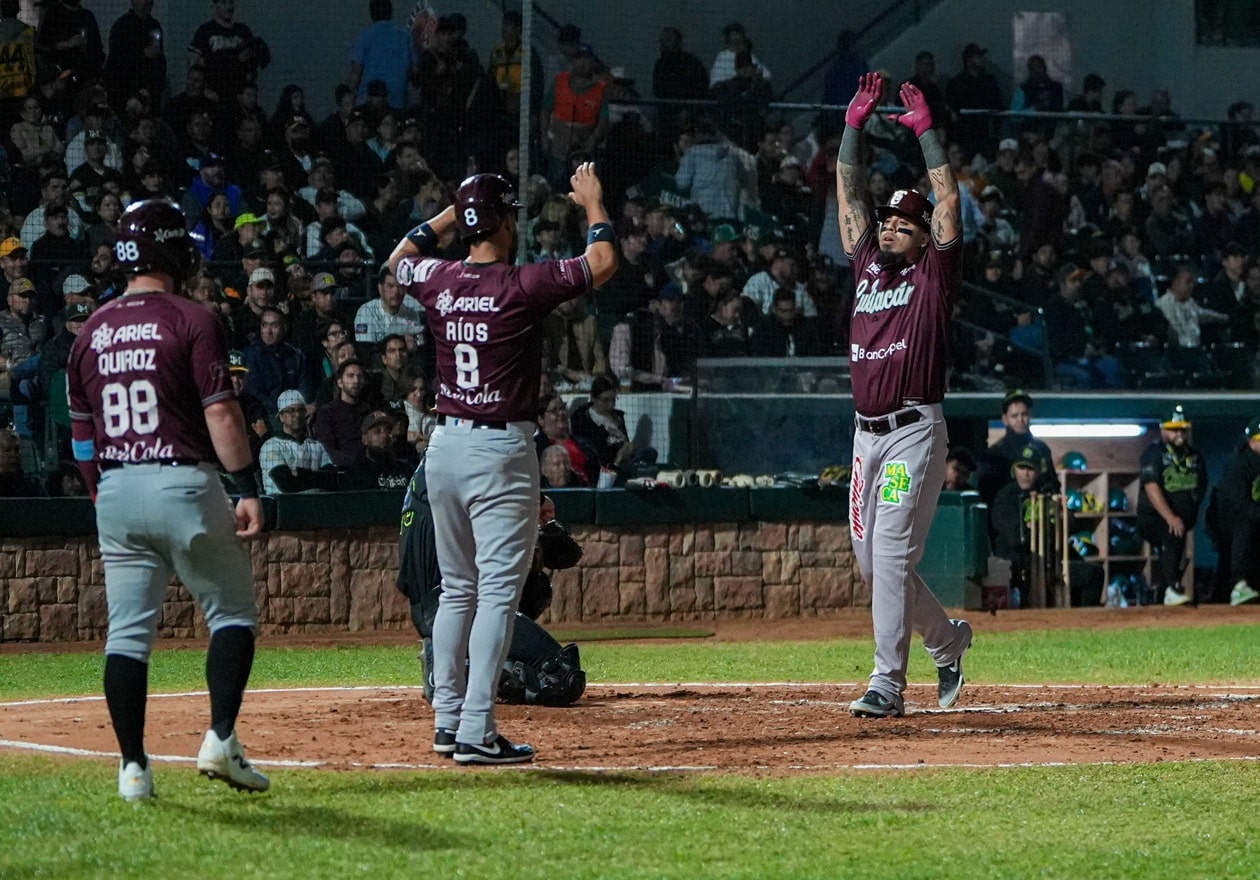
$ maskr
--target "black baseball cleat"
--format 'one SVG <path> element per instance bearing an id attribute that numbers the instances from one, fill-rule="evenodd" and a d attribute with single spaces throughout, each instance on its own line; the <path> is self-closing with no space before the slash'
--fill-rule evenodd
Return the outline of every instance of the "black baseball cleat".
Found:
<path id="1" fill-rule="evenodd" d="M 892 700 L 873 690 L 868 690 L 863 697 L 850 703 L 849 709 L 851 714 L 856 717 L 900 717 L 904 714 L 902 709 Z"/>
<path id="2" fill-rule="evenodd" d="M 972 642 L 972 633 L 970 625 L 964 620 L 954 620 L 950 622 L 964 634 L 965 642 L 962 653 L 950 664 L 943 666 L 938 666 L 938 703 L 941 708 L 946 709 L 951 708 L 957 700 L 965 682 L 962 665 L 962 659 Z"/>
<path id="3" fill-rule="evenodd" d="M 435 732 L 433 746 L 433 751 L 438 754 L 444 757 L 450 757 L 455 754 L 457 747 L 455 736 L 455 732 L 442 728 L 438 728 Z"/>
<path id="4" fill-rule="evenodd" d="M 462 743 L 455 743 L 454 761 L 461 764 L 484 764 L 489 765 L 523 763 L 532 761 L 535 755 L 534 749 L 528 744 L 515 745 L 499 734 L 493 741 L 487 744 L 477 745 Z"/>

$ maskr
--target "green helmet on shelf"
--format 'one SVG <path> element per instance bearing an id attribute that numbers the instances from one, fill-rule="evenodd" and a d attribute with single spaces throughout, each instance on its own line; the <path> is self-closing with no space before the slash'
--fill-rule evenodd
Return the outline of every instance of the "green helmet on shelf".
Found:
<path id="1" fill-rule="evenodd" d="M 1088 466 L 1086 458 L 1080 451 L 1070 451 L 1064 454 L 1061 463 L 1062 468 L 1066 470 L 1081 471 L 1086 470 Z"/>

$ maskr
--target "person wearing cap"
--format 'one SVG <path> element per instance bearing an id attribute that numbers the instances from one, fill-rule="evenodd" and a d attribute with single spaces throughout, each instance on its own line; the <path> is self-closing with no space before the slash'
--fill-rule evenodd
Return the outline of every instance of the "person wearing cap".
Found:
<path id="1" fill-rule="evenodd" d="M 1260 583 L 1260 416 L 1251 419 L 1244 428 L 1244 439 L 1226 466 L 1220 482 L 1213 488 L 1205 517 L 1205 525 L 1218 554 L 1218 564 L 1213 581 L 1212 593 L 1200 601 L 1223 602 L 1227 600 L 1234 606 L 1255 602 L 1260 596 L 1256 588 Z"/>
<path id="2" fill-rule="evenodd" d="M 769 80 L 761 76 L 759 67 L 755 62 L 752 52 L 747 49 L 742 49 L 734 55 L 734 75 L 711 86 L 711 97 L 717 102 L 716 115 L 724 132 L 745 150 L 752 150 L 756 148 L 757 139 L 764 125 L 773 93 Z"/>
<path id="3" fill-rule="evenodd" d="M 742 291 L 742 295 L 755 303 L 763 317 L 770 315 L 772 302 L 780 289 L 786 288 L 794 293 L 798 313 L 807 318 L 817 318 L 817 308 L 804 283 L 799 280 L 797 255 L 788 247 L 777 247 L 767 268 L 750 277 Z"/>
<path id="4" fill-rule="evenodd" d="M 297 194 L 313 208 L 318 208 L 317 199 L 320 193 L 330 190 L 336 194 L 335 205 L 335 212 L 351 222 L 361 219 L 366 214 L 366 206 L 364 201 L 349 191 L 338 187 L 334 163 L 331 158 L 321 155 L 311 161 L 309 170 L 304 176 L 307 184 L 298 190 Z"/>
<path id="5" fill-rule="evenodd" d="M 58 315 L 55 322 L 60 324 L 60 329 L 45 341 L 40 351 L 38 376 L 39 380 L 40 397 L 44 400 L 50 400 L 56 393 L 65 394 L 64 375 L 58 380 L 56 373 L 64 369 L 68 363 L 72 346 L 84 323 L 93 311 L 93 306 L 85 302 L 68 302 Z"/>
<path id="6" fill-rule="evenodd" d="M 264 310 L 276 306 L 275 275 L 273 270 L 264 266 L 259 266 L 250 273 L 245 295 L 233 316 L 235 335 L 232 342 L 243 350 L 258 337 Z"/>
<path id="7" fill-rule="evenodd" d="M 1152 572 L 1153 586 L 1163 590 L 1164 605 L 1184 605 L 1192 600 L 1182 589 L 1182 573 L 1188 562 L 1185 558 L 1187 536 L 1195 527 L 1208 487 L 1206 463 L 1202 455 L 1187 442 L 1191 424 L 1182 406 L 1177 405 L 1168 417 L 1160 422 L 1160 439 L 1150 444 L 1142 454 L 1139 466 L 1140 486 L 1136 521 L 1139 534 L 1159 556 Z"/>
<path id="8" fill-rule="evenodd" d="M 19 238 L 12 236 L 0 240 L 0 296 L 7 297 L 10 285 L 20 278 L 27 278 L 29 271 L 29 251 Z"/>
<path id="9" fill-rule="evenodd" d="M 349 490 L 405 489 L 418 462 L 417 456 L 403 458 L 397 454 L 394 435 L 401 423 L 396 417 L 382 410 L 374 410 L 364 417 L 360 426 L 362 446 L 341 482 L 341 488 Z"/>
<path id="10" fill-rule="evenodd" d="M 363 363 L 353 356 L 338 363 L 334 377 L 334 395 L 328 402 L 317 406 L 311 424 L 311 435 L 323 445 L 334 466 L 347 469 L 355 460 L 363 444 L 361 424 L 369 409 L 364 399 L 366 388 L 366 373 Z"/>
<path id="11" fill-rule="evenodd" d="M 224 159 L 216 153 L 207 152 L 201 155 L 199 167 L 181 202 L 181 208 L 194 225 L 201 216 L 213 195 L 222 194 L 228 198 L 230 216 L 235 217 L 242 209 L 242 192 L 240 186 L 226 182 Z"/>
<path id="12" fill-rule="evenodd" d="M 986 152 L 989 119 L 983 115 L 959 115 L 957 111 L 967 109 L 1000 111 L 1007 108 L 997 78 L 986 69 L 987 50 L 973 42 L 966 45 L 962 53 L 962 70 L 948 82 L 945 92 L 947 103 L 955 115 L 951 129 L 951 137 L 961 145 L 968 157 L 974 157 L 977 153 Z"/>
<path id="13" fill-rule="evenodd" d="M 252 454 L 252 462 L 257 462 L 263 439 L 271 431 L 266 408 L 246 387 L 249 371 L 243 352 L 239 350 L 230 350 L 229 355 L 229 374 L 234 393 L 238 400 L 243 413 Z"/>
<path id="14" fill-rule="evenodd" d="M 78 209 L 89 217 L 105 192 L 121 192 L 123 185 L 122 174 L 115 168 L 110 166 L 107 160 L 108 143 L 103 132 L 97 130 L 85 131 L 83 161 L 75 165 L 66 164 L 73 170 L 68 183 L 70 191 L 78 203 Z M 121 165 L 121 154 L 117 159 Z"/>
<path id="15" fill-rule="evenodd" d="M 88 141 L 99 139 L 99 152 L 93 155 L 102 165 L 117 172 L 123 170 L 123 157 L 121 146 L 117 141 L 121 134 L 121 128 L 107 104 L 94 102 L 81 112 L 81 128 L 68 140 L 63 159 L 65 167 L 73 173 L 88 160 Z"/>
<path id="16" fill-rule="evenodd" d="M 264 494 L 271 495 L 300 492 L 318 489 L 331 490 L 336 488 L 336 474 L 331 470 L 332 463 L 322 445 L 308 434 L 308 406 L 302 392 L 292 389 L 281 392 L 277 401 L 279 430 L 272 433 L 263 443 L 259 455 Z"/>
<path id="17" fill-rule="evenodd" d="M 335 324 L 348 327 L 350 323 L 342 313 L 337 300 L 338 289 L 335 276 L 325 271 L 319 271 L 312 276 L 309 283 L 309 298 L 306 304 L 291 317 L 291 340 L 305 355 L 312 372 L 316 372 L 325 355 L 324 344 L 329 326 Z"/>
<path id="18" fill-rule="evenodd" d="M 1003 399 L 1000 419 L 1005 429 L 1003 436 L 987 448 L 980 462 L 978 485 L 983 500 L 990 505 L 1000 488 L 1011 480 L 1011 464 L 1022 458 L 1042 463 L 1036 484 L 1038 491 L 1049 494 L 1058 493 L 1060 485 L 1057 475 L 1050 465 L 1054 458 L 1048 444 L 1033 435 L 1030 429 L 1034 399 L 1020 388 L 1008 393 Z"/>
<path id="19" fill-rule="evenodd" d="M 687 308 L 681 286 L 677 281 L 670 281 L 660 289 L 649 307 L 636 310 L 614 327 L 609 347 L 609 365 L 612 372 L 636 391 L 671 391 L 680 381 L 690 376 L 702 347 L 703 331 L 697 323 L 686 315 Z"/>
<path id="20" fill-rule="evenodd" d="M 989 507 L 989 528 L 992 539 L 993 555 L 1010 562 L 1011 575 L 1010 586 L 1012 599 L 1019 592 L 1025 592 L 1029 580 L 1030 544 L 1030 508 L 1035 494 L 1039 493 L 1042 476 L 1050 467 L 1049 461 L 1042 458 L 1030 445 L 1026 447 L 1008 469 L 1008 482 L 998 491 Z M 1013 601 L 1011 607 L 1018 607 Z"/>
<path id="21" fill-rule="evenodd" d="M 375 262 L 375 254 L 364 231 L 339 213 L 339 194 L 335 189 L 323 188 L 314 195 L 316 218 L 306 226 L 302 244 L 306 257 L 314 259 L 327 260 L 347 240 L 353 244 L 369 262 Z M 335 230 L 340 230 L 340 235 L 331 235 Z"/>

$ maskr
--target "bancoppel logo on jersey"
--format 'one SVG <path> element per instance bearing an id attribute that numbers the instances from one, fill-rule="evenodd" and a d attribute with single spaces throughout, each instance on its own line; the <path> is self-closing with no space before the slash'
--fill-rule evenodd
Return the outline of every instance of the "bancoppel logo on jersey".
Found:
<path id="1" fill-rule="evenodd" d="M 857 286 L 854 314 L 866 313 L 871 314 L 907 305 L 915 292 L 915 286 L 903 280 L 898 286 L 886 289 L 881 288 L 879 277 L 872 280 L 864 278 Z"/>
<path id="2" fill-rule="evenodd" d="M 444 317 L 454 312 L 469 313 L 492 313 L 500 311 L 493 296 L 462 296 L 455 299 L 449 289 L 441 292 L 436 299 L 435 306 L 440 316 Z"/>
<path id="3" fill-rule="evenodd" d="M 882 360 L 907 349 L 907 343 L 904 338 L 885 347 L 877 349 L 867 349 L 855 343 L 851 343 L 851 360 L 855 361 L 866 360 Z"/>
<path id="4" fill-rule="evenodd" d="M 101 353 L 115 344 L 132 343 L 140 341 L 162 341 L 158 323 L 128 324 L 115 328 L 106 323 L 102 323 L 92 333 L 90 344 L 90 348 L 97 353 Z"/>

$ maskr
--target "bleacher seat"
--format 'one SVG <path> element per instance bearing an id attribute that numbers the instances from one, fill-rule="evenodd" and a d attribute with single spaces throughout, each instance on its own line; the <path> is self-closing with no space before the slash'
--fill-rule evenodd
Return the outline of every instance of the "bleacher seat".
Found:
<path id="1" fill-rule="evenodd" d="M 1170 346 L 1168 350 L 1168 361 L 1178 378 L 1178 384 L 1183 387 L 1193 389 L 1203 389 L 1218 388 L 1223 385 L 1227 377 L 1217 369 L 1208 351 L 1202 347 Z"/>
<path id="2" fill-rule="evenodd" d="M 1171 365 L 1162 345 L 1155 343 L 1136 342 L 1120 346 L 1117 355 L 1123 384 L 1128 387 L 1143 389 L 1172 389 L 1177 383 L 1177 375 Z"/>

